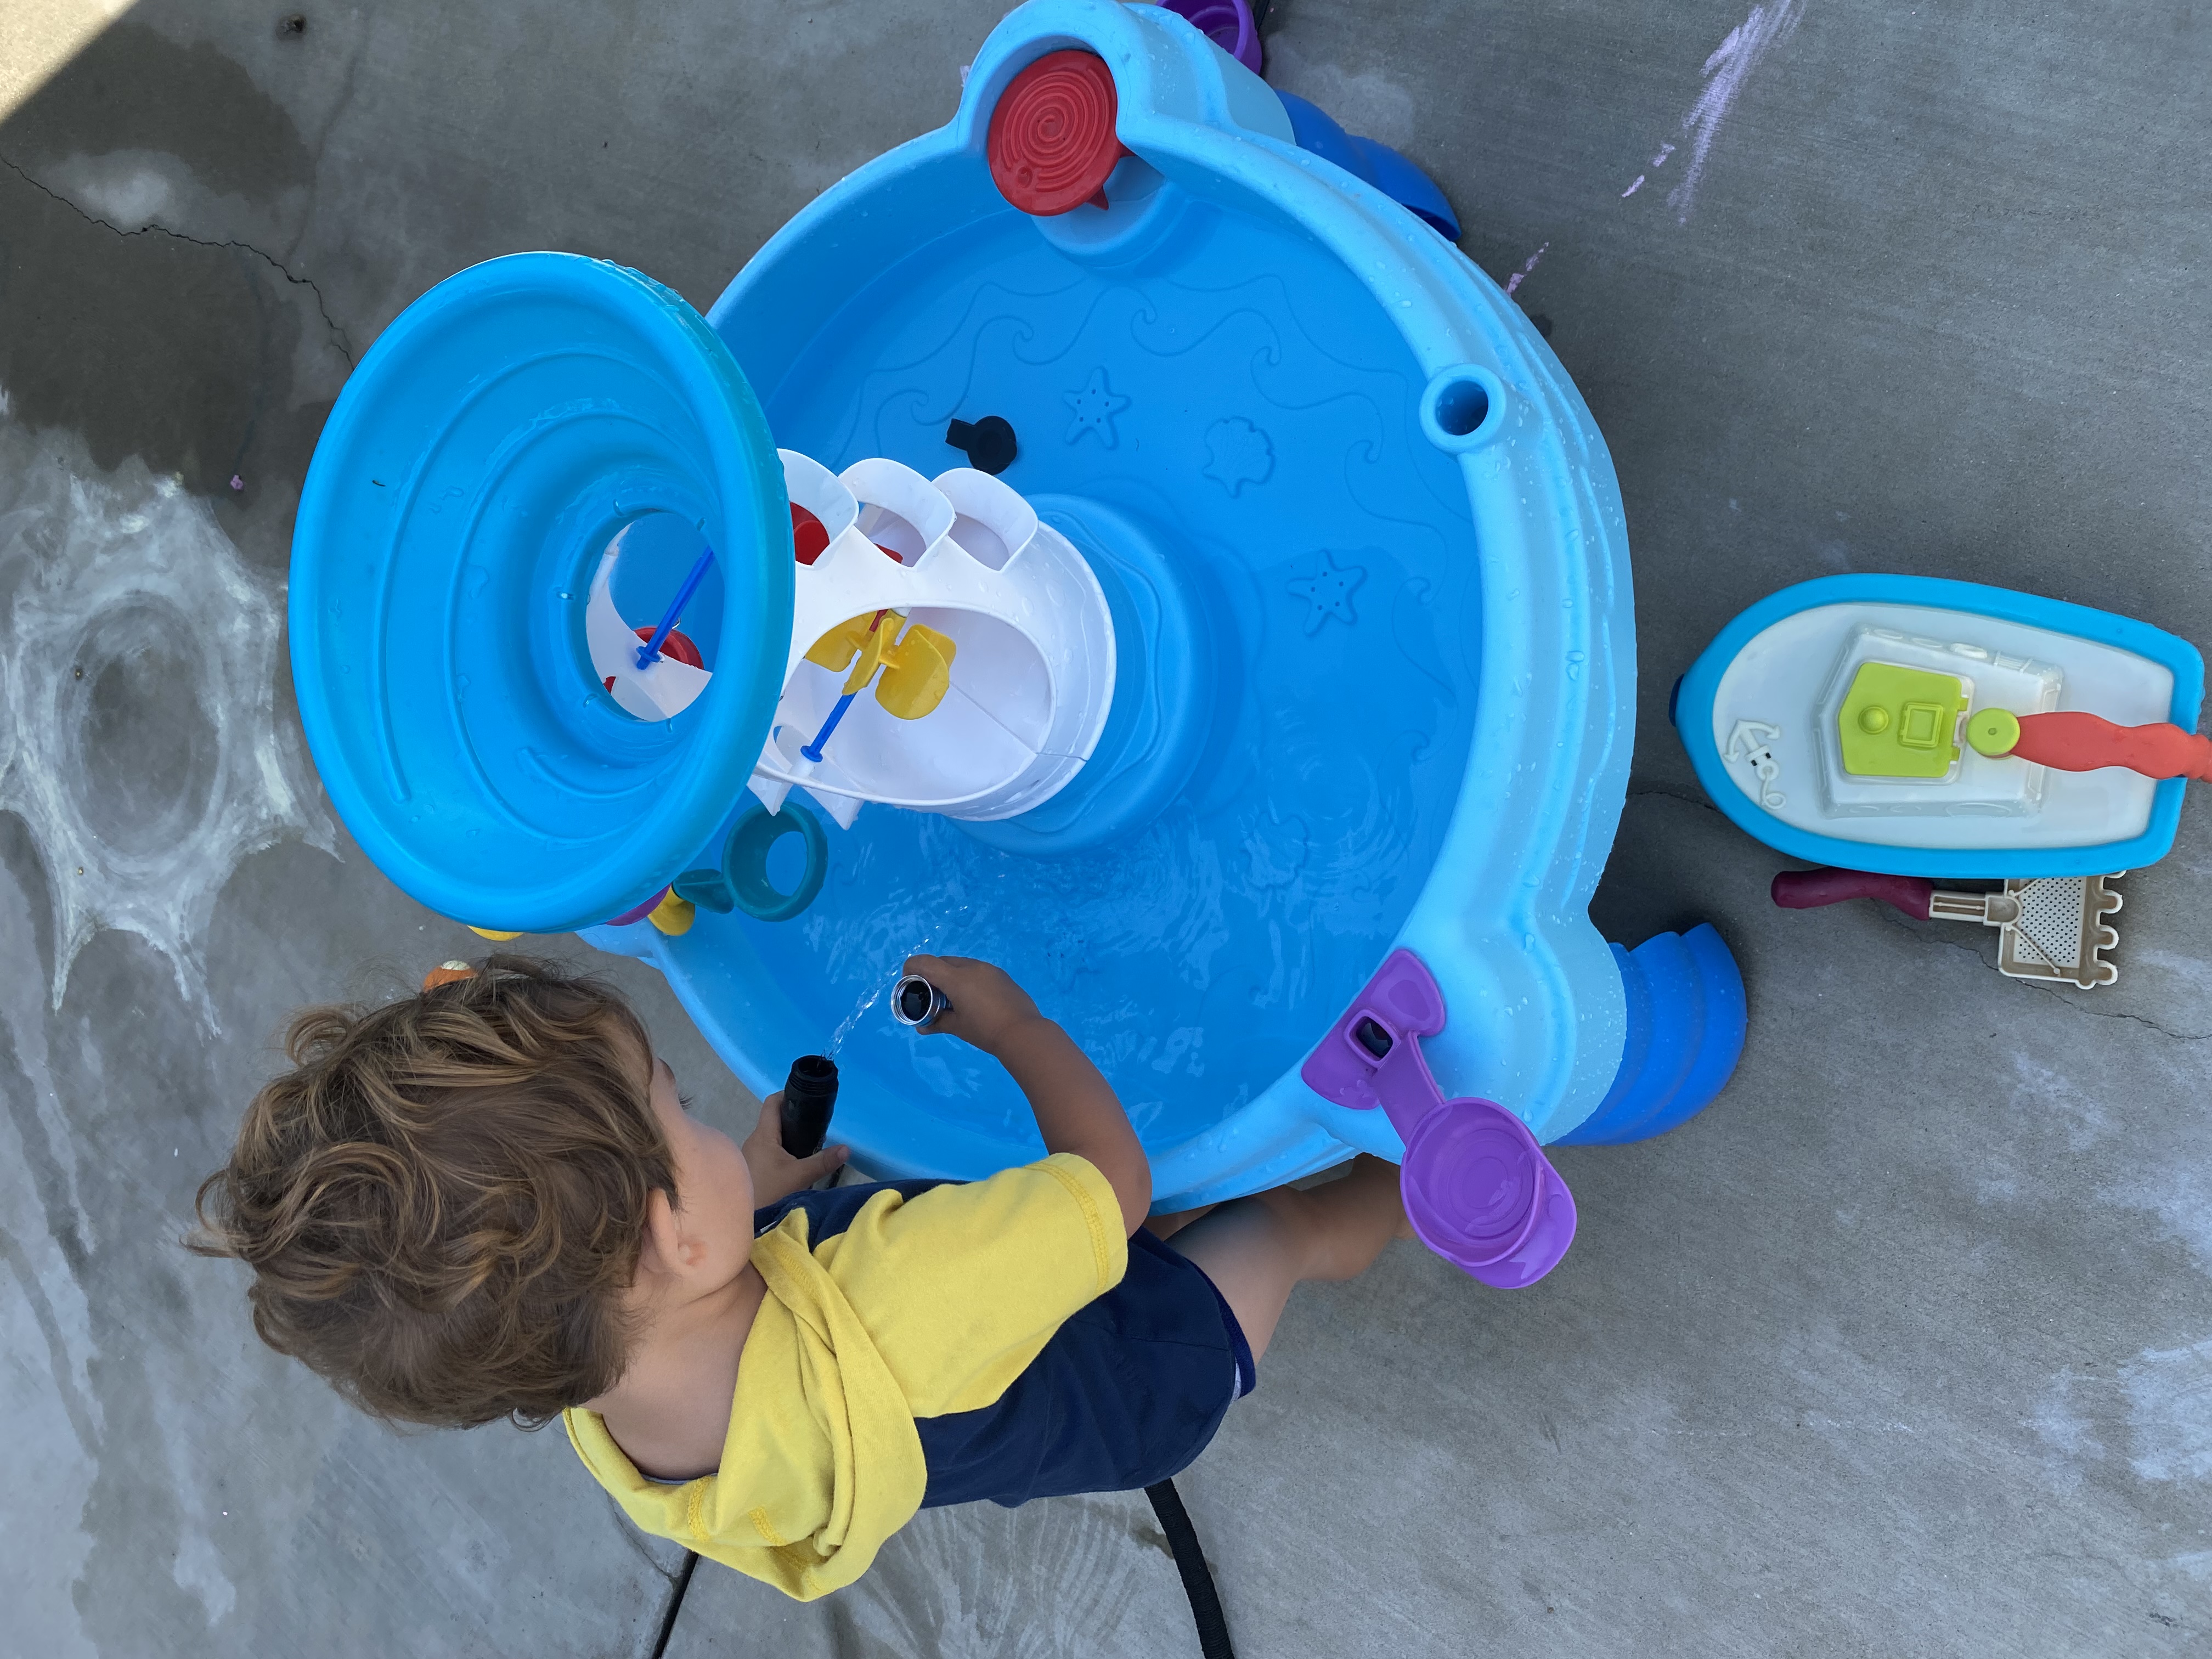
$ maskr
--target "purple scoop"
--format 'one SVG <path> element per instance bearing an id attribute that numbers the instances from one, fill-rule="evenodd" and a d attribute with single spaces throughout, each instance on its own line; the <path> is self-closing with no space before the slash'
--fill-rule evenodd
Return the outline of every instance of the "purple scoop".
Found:
<path id="1" fill-rule="evenodd" d="M 1406 1144 L 1401 1187 L 1410 1223 L 1426 1247 L 1479 1279 L 1501 1288 L 1523 1288 L 1551 1271 L 1571 1243 L 1577 1218 L 1571 1195 L 1526 1126 L 1506 1109 L 1484 1099 L 1444 1099 L 1421 1054 L 1419 1037 L 1441 1033 L 1447 1018 L 1441 990 L 1417 956 L 1395 951 L 1306 1060 L 1300 1073 L 1310 1087 L 1338 1104 L 1359 1109 L 1383 1109 Z"/>
<path id="2" fill-rule="evenodd" d="M 1500 1288 L 1519 1288 L 1534 1282 L 1557 1264 L 1572 1239 L 1577 1217 L 1571 1194 L 1523 1123 L 1494 1102 L 1462 1098 L 1442 1103 L 1418 1124 L 1401 1170 L 1401 1186 L 1409 1218 L 1425 1244 L 1473 1276 Z"/>

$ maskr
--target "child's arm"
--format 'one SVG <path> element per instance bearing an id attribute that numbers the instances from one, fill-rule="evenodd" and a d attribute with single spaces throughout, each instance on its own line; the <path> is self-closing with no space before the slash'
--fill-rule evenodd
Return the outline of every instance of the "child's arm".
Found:
<path id="1" fill-rule="evenodd" d="M 970 958 L 918 956 L 907 960 L 906 972 L 921 975 L 940 988 L 951 1006 L 924 1031 L 956 1035 L 999 1060 L 1028 1097 L 1048 1152 L 1076 1153 L 1092 1164 L 1113 1187 L 1127 1232 L 1133 1233 L 1150 1212 L 1152 1189 L 1147 1158 L 1109 1084 L 1066 1032 L 1039 1012 L 1031 999 L 1000 968 Z"/>

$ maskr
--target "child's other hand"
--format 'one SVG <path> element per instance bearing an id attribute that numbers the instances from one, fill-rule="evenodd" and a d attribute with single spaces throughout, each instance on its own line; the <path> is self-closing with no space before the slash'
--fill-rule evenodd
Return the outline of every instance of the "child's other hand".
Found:
<path id="1" fill-rule="evenodd" d="M 784 1151 L 781 1138 L 781 1109 L 784 1092 L 780 1090 L 770 1094 L 764 1102 L 758 1124 L 740 1147 L 754 1183 L 754 1208 L 763 1208 L 795 1192 L 805 1190 L 842 1167 L 847 1160 L 849 1148 L 842 1145 L 830 1145 L 806 1158 L 795 1158 Z"/>
<path id="2" fill-rule="evenodd" d="M 950 1006 L 945 1012 L 921 1030 L 924 1035 L 947 1033 L 958 1036 L 985 1053 L 994 1054 L 1007 1034 L 1025 1023 L 1042 1018 L 1032 999 L 1001 969 L 983 961 L 964 957 L 917 955 L 906 959 L 904 972 L 925 977 L 943 993 Z"/>

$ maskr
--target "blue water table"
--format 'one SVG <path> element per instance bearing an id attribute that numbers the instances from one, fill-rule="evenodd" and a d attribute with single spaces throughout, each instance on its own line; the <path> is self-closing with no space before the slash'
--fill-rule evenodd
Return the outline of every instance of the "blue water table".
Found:
<path id="1" fill-rule="evenodd" d="M 738 1077 L 765 1092 L 798 1052 L 828 1047 L 844 1073 L 837 1131 L 872 1172 L 972 1177 L 1037 1153 L 1030 1115 L 993 1062 L 898 1026 L 882 999 L 910 951 L 972 954 L 1004 963 L 1104 1067 L 1150 1149 L 1164 1206 L 1220 1200 L 1417 1139 L 1425 1237 L 1492 1283 L 1528 1283 L 1565 1249 L 1573 1211 L 1540 1147 L 1656 1134 L 1705 1105 L 1732 1069 L 1744 1035 L 1741 980 L 1709 927 L 1621 951 L 1586 914 L 1623 805 L 1632 730 L 1633 623 L 1622 509 L 1607 453 L 1583 404 L 1538 334 L 1436 228 L 1442 195 L 1364 149 L 1346 167 L 1298 142 L 1323 130 L 1177 15 L 1107 0 L 1031 0 L 979 51 L 954 118 L 826 191 L 753 258 L 705 318 L 639 273 L 562 254 L 495 259 L 444 282 L 397 319 L 362 362 L 325 428 L 300 511 L 290 603 L 295 673 L 306 730 L 334 802 L 368 855 L 424 904 L 489 933 L 568 931 L 655 964 Z"/>

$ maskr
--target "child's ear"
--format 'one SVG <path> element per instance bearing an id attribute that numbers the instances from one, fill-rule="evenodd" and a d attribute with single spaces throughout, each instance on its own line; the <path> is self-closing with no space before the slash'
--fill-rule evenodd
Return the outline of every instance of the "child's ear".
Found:
<path id="1" fill-rule="evenodd" d="M 667 1193 L 655 1188 L 649 1195 L 645 1241 L 640 1261 L 640 1276 L 641 1279 L 648 1269 L 665 1275 L 678 1276 L 703 1266 L 712 1253 L 708 1243 L 685 1227 L 682 1214 Z"/>
<path id="2" fill-rule="evenodd" d="M 640 1254 L 637 1277 L 641 1285 L 653 1276 L 678 1274 L 687 1264 L 685 1258 L 687 1249 L 696 1255 L 699 1248 L 696 1242 L 686 1240 L 668 1192 L 656 1188 L 648 1194 L 645 1230 Z"/>

